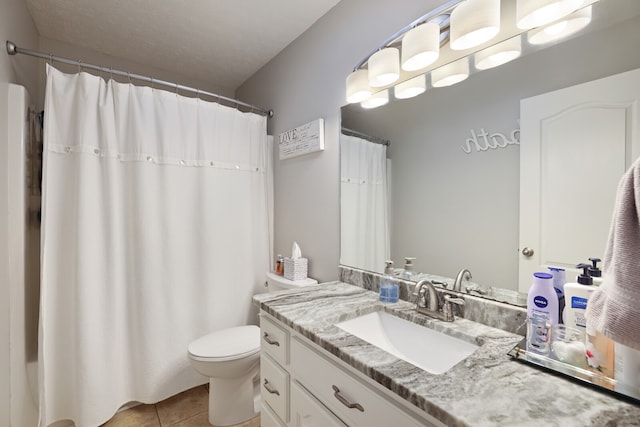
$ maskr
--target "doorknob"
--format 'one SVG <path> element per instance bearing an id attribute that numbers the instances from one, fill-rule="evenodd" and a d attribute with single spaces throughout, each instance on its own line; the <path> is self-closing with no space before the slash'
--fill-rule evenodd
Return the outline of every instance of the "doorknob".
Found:
<path id="1" fill-rule="evenodd" d="M 525 257 L 529 257 L 533 256 L 534 252 L 534 250 L 530 248 L 526 247 L 522 250 L 522 253 Z"/>

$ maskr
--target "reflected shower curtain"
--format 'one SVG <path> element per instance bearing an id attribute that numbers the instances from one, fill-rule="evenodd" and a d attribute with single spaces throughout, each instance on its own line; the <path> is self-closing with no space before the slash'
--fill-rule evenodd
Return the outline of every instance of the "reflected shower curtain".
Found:
<path id="1" fill-rule="evenodd" d="M 386 260 L 390 258 L 390 248 L 389 225 L 386 146 L 357 137 L 340 134 L 341 162 L 341 264 L 371 271 L 383 272 Z"/>
<path id="2" fill-rule="evenodd" d="M 265 117 L 151 88 L 116 83 L 85 73 L 69 75 L 47 66 L 42 239 L 42 269 L 39 350 L 40 427 L 61 419 L 71 419 L 79 426 L 96 426 L 108 420 L 121 405 L 131 401 L 153 403 L 207 381 L 188 366 L 187 346 L 194 339 L 218 329 L 256 322 L 251 296 L 261 290 L 270 255 L 268 155 Z"/>

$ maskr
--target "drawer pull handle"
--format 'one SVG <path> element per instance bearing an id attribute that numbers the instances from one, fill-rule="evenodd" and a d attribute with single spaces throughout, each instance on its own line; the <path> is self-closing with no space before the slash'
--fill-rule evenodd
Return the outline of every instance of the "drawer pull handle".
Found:
<path id="1" fill-rule="evenodd" d="M 341 395 L 340 396 L 340 391 L 338 387 L 334 385 L 332 385 L 332 387 L 334 391 L 334 397 L 341 403 L 345 406 L 350 409 L 357 409 L 362 412 L 364 412 L 364 408 L 358 403 L 351 403 Z"/>
<path id="2" fill-rule="evenodd" d="M 279 391 L 273 388 L 269 383 L 267 379 L 265 379 L 264 382 L 264 387 L 270 394 L 274 394 L 278 396 L 280 396 L 280 395 Z"/>
<path id="3" fill-rule="evenodd" d="M 275 340 L 273 340 L 269 337 L 268 333 L 265 332 L 264 335 L 264 340 L 270 345 L 280 346 L 279 342 Z"/>

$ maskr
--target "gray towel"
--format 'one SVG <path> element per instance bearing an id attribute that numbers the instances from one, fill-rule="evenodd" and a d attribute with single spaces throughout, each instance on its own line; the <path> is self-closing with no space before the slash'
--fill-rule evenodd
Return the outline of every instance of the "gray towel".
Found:
<path id="1" fill-rule="evenodd" d="M 640 351 L 640 158 L 631 167 L 624 175 L 619 183 L 612 223 L 604 259 L 603 282 L 592 295 L 587 305 L 586 320 L 587 334 L 594 335 L 598 331 L 612 340 Z"/>

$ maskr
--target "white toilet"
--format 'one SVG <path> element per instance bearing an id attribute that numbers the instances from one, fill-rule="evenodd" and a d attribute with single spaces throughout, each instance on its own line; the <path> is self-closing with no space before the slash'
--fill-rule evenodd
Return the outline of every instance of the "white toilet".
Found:
<path id="1" fill-rule="evenodd" d="M 215 426 L 225 426 L 243 423 L 259 414 L 259 379 L 260 335 L 259 328 L 254 325 L 248 325 L 229 328 L 217 331 L 197 339 L 188 346 L 188 355 L 191 366 L 202 375 L 210 378 L 209 397 L 209 422 Z M 316 280 L 308 278 L 300 281 L 291 281 L 267 271 L 266 276 L 269 292 L 317 284 Z"/>

